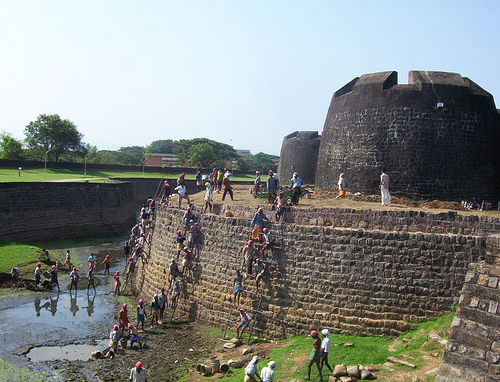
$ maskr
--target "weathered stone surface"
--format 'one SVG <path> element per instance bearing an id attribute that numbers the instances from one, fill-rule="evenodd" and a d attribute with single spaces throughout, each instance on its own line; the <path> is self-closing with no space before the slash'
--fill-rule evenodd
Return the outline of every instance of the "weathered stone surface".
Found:
<path id="1" fill-rule="evenodd" d="M 336 364 L 333 373 L 331 374 L 335 377 L 347 376 L 347 368 L 345 364 L 338 364 L 337 366 Z"/>
<path id="2" fill-rule="evenodd" d="M 355 378 L 359 378 L 360 376 L 360 370 L 358 365 L 353 365 L 355 366 L 347 366 L 347 372 L 348 376 Z"/>
<path id="3" fill-rule="evenodd" d="M 371 371 L 366 370 L 362 369 L 360 373 L 360 379 L 363 380 L 373 380 L 377 379 L 376 375 L 371 372 Z"/>

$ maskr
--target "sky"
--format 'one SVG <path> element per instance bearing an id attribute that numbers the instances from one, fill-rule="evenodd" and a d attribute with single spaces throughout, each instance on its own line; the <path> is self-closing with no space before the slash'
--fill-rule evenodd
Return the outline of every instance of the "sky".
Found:
<path id="1" fill-rule="evenodd" d="M 500 97 L 500 1 L 424 1 L 248 0 L 158 1 L 98 0 L 0 0 L 0 130 L 20 139 L 24 139 L 24 127 L 40 114 L 56 114 L 75 123 L 85 142 L 103 149 L 117 149 L 123 146 L 146 145 L 155 140 L 205 137 L 230 144 L 236 148 L 278 155 L 284 135 L 299 130 L 322 131 L 332 94 L 352 79 L 365 73 L 398 70 L 399 83 L 407 83 L 408 70 L 432 70 L 456 72 L 470 78 L 494 96 Z"/>

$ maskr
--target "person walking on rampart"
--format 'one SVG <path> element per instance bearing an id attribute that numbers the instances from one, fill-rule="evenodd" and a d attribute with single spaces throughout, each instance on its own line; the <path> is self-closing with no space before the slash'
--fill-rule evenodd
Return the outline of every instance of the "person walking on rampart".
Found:
<path id="1" fill-rule="evenodd" d="M 263 227 L 264 221 L 270 222 L 270 221 L 264 213 L 262 208 L 258 208 L 258 209 L 253 218 L 251 222 L 252 230 L 252 240 L 256 241 L 260 241 L 260 231 L 261 233 Z"/>
<path id="2" fill-rule="evenodd" d="M 251 239 L 245 245 L 243 248 L 242 253 L 243 259 L 242 270 L 246 271 L 247 275 L 251 275 L 252 273 L 253 262 L 256 252 L 256 250 Z"/>
<path id="3" fill-rule="evenodd" d="M 233 303 L 236 307 L 240 304 L 240 300 L 241 294 L 243 290 L 243 275 L 242 275 L 240 270 L 236 270 L 236 275 L 234 279 L 233 289 L 234 291 L 234 296 Z"/>
<path id="4" fill-rule="evenodd" d="M 277 184 L 275 177 L 274 179 L 274 174 L 272 170 L 269 170 L 268 175 L 268 177 L 266 181 L 266 185 L 268 193 L 268 202 L 272 204 L 276 196 Z"/>
<path id="5" fill-rule="evenodd" d="M 290 181 L 291 185 L 292 193 L 292 203 L 293 205 L 297 205 L 299 203 L 300 193 L 301 195 L 302 179 L 298 176 L 297 172 L 294 172 L 292 177 Z"/>
<path id="6" fill-rule="evenodd" d="M 243 336 L 244 332 L 248 326 L 252 319 L 252 317 L 248 314 L 244 308 L 240 308 L 239 310 L 240 322 L 237 327 L 237 337 L 240 338 Z"/>
<path id="7" fill-rule="evenodd" d="M 339 177 L 338 184 L 338 193 L 337 198 L 344 198 L 346 193 L 345 190 L 345 180 L 344 173 L 341 173 Z"/>
<path id="8" fill-rule="evenodd" d="M 386 173 L 386 171 L 384 167 L 380 176 L 380 180 L 381 198 L 382 198 L 381 203 L 384 206 L 389 206 L 391 203 L 391 199 L 389 191 L 389 177 Z"/>
<path id="9" fill-rule="evenodd" d="M 206 182 L 205 184 L 206 188 L 205 197 L 204 196 L 205 204 L 204 211 L 202 212 L 206 213 L 207 207 L 209 208 L 209 212 L 212 213 L 213 197 L 213 189 L 211 184 L 209 183 L 211 182 Z"/>
<path id="10" fill-rule="evenodd" d="M 331 374 L 333 371 L 328 361 L 328 355 L 330 347 L 329 329 L 323 329 L 321 332 L 324 337 L 321 344 L 320 354 L 321 356 L 320 368 L 322 373 L 322 371 L 325 364 L 326 365 L 330 371 Z"/>
<path id="11" fill-rule="evenodd" d="M 230 180 L 228 176 L 225 176 L 223 179 L 222 184 L 224 189 L 222 199 L 222 201 L 224 201 L 227 193 L 229 193 L 230 196 L 232 201 L 234 201 L 233 189 L 230 183 Z"/>
<path id="12" fill-rule="evenodd" d="M 71 278 L 70 287 L 70 294 L 74 285 L 75 288 L 76 293 L 77 291 L 77 286 L 79 278 L 79 275 L 76 267 L 73 267 L 72 271 L 70 273 L 70 280 Z"/>
<path id="13" fill-rule="evenodd" d="M 308 374 L 306 380 L 310 380 L 311 368 L 314 363 L 316 364 L 320 376 L 320 380 L 323 381 L 323 377 L 322 377 L 320 364 L 321 356 L 320 349 L 321 351 L 321 340 L 320 340 L 318 332 L 316 330 L 312 330 L 310 334 L 313 339 L 314 339 L 313 348 L 310 355 L 310 361 L 308 365 Z"/>

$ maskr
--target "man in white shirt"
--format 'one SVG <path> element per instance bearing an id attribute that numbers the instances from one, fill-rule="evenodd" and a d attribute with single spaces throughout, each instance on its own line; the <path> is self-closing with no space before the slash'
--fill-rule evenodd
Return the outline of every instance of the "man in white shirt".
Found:
<path id="1" fill-rule="evenodd" d="M 179 209 L 181 208 L 182 198 L 187 199 L 188 204 L 190 204 L 190 200 L 188 195 L 187 192 L 186 186 L 183 184 L 181 184 L 175 188 L 175 192 L 176 190 L 178 194 L 178 207 Z"/>
<path id="2" fill-rule="evenodd" d="M 133 382 L 146 382 L 146 373 L 145 368 L 142 367 L 142 362 L 138 361 L 135 365 L 135 367 L 131 369 L 129 380 Z"/>
<path id="3" fill-rule="evenodd" d="M 264 382 L 273 382 L 274 380 L 274 369 L 276 364 L 274 361 L 270 361 L 268 364 L 268 366 L 263 368 L 261 372 L 261 381 Z"/>
<path id="4" fill-rule="evenodd" d="M 389 177 L 386 173 L 386 169 L 382 169 L 382 173 L 380 176 L 380 184 L 382 200 L 382 205 L 386 205 L 387 206 L 391 204 L 391 199 L 389 191 Z"/>
<path id="5" fill-rule="evenodd" d="M 321 345 L 320 352 L 321 356 L 320 367 L 321 372 L 322 370 L 324 365 L 326 365 L 330 371 L 331 374 L 333 371 L 331 367 L 328 362 L 328 356 L 330 345 L 329 333 L 328 329 L 323 329 L 321 332 L 324 337 L 324 338 Z"/>

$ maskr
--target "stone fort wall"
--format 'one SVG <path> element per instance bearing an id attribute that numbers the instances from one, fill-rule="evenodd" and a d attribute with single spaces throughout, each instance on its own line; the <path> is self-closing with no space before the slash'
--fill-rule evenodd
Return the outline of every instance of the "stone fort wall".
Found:
<path id="1" fill-rule="evenodd" d="M 273 259 L 277 264 L 277 273 L 265 281 L 260 306 L 253 279 L 245 279 L 242 304 L 262 312 L 253 312 L 257 326 L 265 336 L 280 337 L 306 332 L 312 328 L 327 327 L 334 332 L 383 335 L 397 335 L 411 328 L 413 322 L 430 318 L 449 311 L 452 305 L 457 302 L 469 264 L 484 259 L 486 238 L 473 234 L 410 232 L 392 232 L 382 229 L 367 229 L 281 223 L 272 223 L 277 248 L 273 250 Z M 228 218 L 221 216 L 204 214 L 199 217 L 202 236 L 195 258 L 193 275 L 183 283 L 183 296 L 180 306 L 191 318 L 221 326 L 228 320 L 238 320 L 237 312 L 231 307 L 232 285 L 235 272 L 242 264 L 240 252 L 249 235 L 249 216 Z M 168 285 L 169 262 L 175 254 L 175 230 L 181 225 L 182 211 L 163 207 L 159 209 L 148 262 L 139 267 L 136 283 L 139 293 L 148 301 L 162 287 Z M 400 216 L 389 214 L 386 219 L 398 225 Z"/>
<path id="2" fill-rule="evenodd" d="M 345 172 L 346 188 L 350 192 L 378 193 L 379 177 L 382 168 L 386 168 L 391 179 L 391 193 L 416 198 L 438 198 L 442 200 L 470 199 L 474 196 L 492 201 L 500 200 L 500 152 L 497 148 L 500 142 L 500 125 L 493 97 L 471 80 L 454 73 L 423 71 L 410 71 L 408 84 L 398 84 L 396 71 L 361 75 L 334 93 L 324 125 L 316 170 L 316 186 L 320 189 L 330 190 L 335 189 L 339 174 Z"/>
<path id="3" fill-rule="evenodd" d="M 19 183 L 0 183 L 0 219 L 2 223 L 0 227 L 0 239 L 12 241 L 27 241 L 48 240 L 92 236 L 109 236 L 122 234 L 130 229 L 135 221 L 135 210 L 131 183 L 117 183 L 113 184 L 95 183 L 21 182 Z"/>

